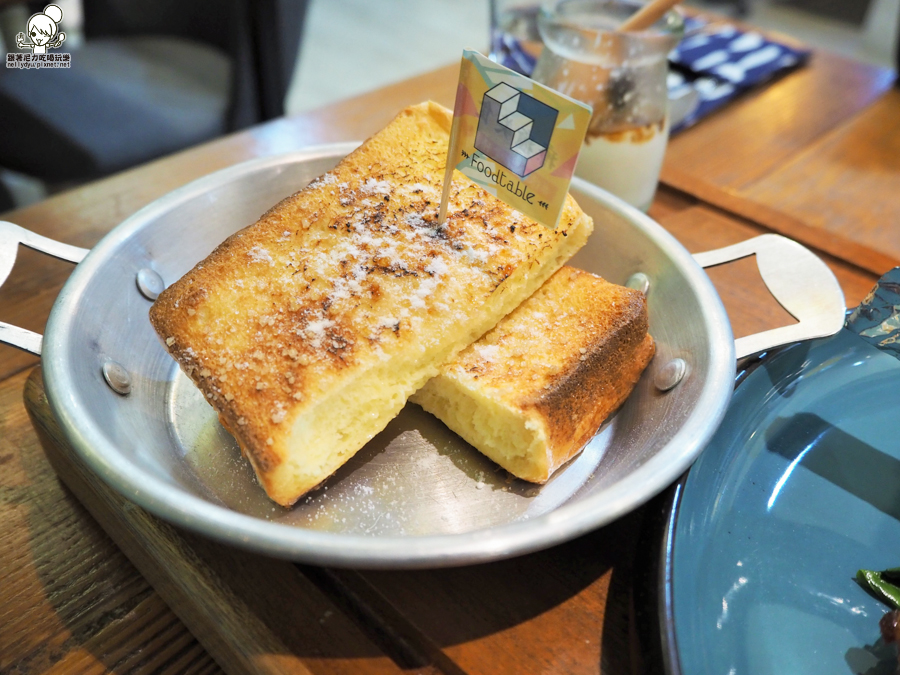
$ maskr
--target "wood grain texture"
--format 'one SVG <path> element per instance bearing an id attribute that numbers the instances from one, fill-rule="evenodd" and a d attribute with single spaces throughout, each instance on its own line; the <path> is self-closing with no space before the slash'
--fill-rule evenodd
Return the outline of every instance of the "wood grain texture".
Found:
<path id="1" fill-rule="evenodd" d="M 670 143 L 661 176 L 662 183 L 741 218 L 745 218 L 879 275 L 900 262 L 900 238 L 886 231 L 886 223 L 897 216 L 896 200 L 890 198 L 900 163 L 897 150 L 900 115 L 896 90 L 889 89 L 895 75 L 887 70 L 861 64 L 826 52 L 816 52 L 808 66 L 786 75 L 777 85 L 759 89 L 733 102 L 698 125 L 677 135 Z"/>
<path id="2" fill-rule="evenodd" d="M 361 671 L 388 675 L 402 672 L 399 667 L 369 640 L 292 564 L 231 548 L 182 531 L 158 519 L 113 491 L 85 466 L 67 444 L 46 402 L 40 369 L 35 369 L 25 384 L 25 403 L 52 466 L 101 526 L 227 673 L 263 675 L 350 675 Z M 104 649 L 130 652 L 117 635 L 110 635 Z M 90 547 L 79 547 L 78 551 L 90 551 Z M 425 667 L 415 672 L 430 672 Z"/>
<path id="3" fill-rule="evenodd" d="M 552 549 L 504 561 L 446 570 L 391 572 L 360 572 L 334 571 L 338 585 L 365 601 L 377 612 L 399 624 L 398 630 L 416 631 L 427 644 L 436 646 L 461 672 L 477 675 L 492 675 L 496 673 L 564 673 L 574 675 L 597 673 L 633 673 L 631 628 L 629 623 L 632 580 L 631 562 L 643 512 L 639 510 L 602 529 Z"/>
<path id="4" fill-rule="evenodd" d="M 867 268 L 879 274 L 900 263 L 900 90 L 894 88 L 852 120 L 821 139 L 768 175 L 742 190 L 741 194 L 750 200 L 776 209 L 816 230 L 822 238 L 830 237 L 844 244 L 833 253 L 846 257 L 848 243 L 870 251 L 876 266 Z"/>
<path id="5" fill-rule="evenodd" d="M 891 71 L 860 63 L 822 51 L 816 51 L 808 65 L 787 74 L 774 85 L 755 89 L 730 103 L 695 126 L 676 135 L 669 143 L 661 178 L 664 183 L 669 183 L 669 172 L 675 169 L 719 188 L 742 189 L 775 170 L 805 148 L 867 107 L 891 87 L 894 77 Z"/>
<path id="6" fill-rule="evenodd" d="M 685 192 L 669 189 L 665 186 L 660 186 L 648 211 L 648 215 L 657 222 L 660 222 L 666 218 L 695 206 L 698 202 L 697 198 Z"/>
<path id="7" fill-rule="evenodd" d="M 213 660 L 67 489 L 63 489 L 41 450 L 21 399 L 27 373 L 22 373 L 0 382 L 0 541 L 0 672 L 7 673 L 180 673 L 221 673 Z"/>
<path id="8" fill-rule="evenodd" d="M 766 229 L 783 235 L 848 262 L 875 274 L 880 274 L 898 264 L 898 257 L 886 250 L 855 240 L 852 235 L 843 233 L 827 226 L 818 228 L 812 220 L 795 215 L 759 200 L 748 197 L 731 188 L 720 188 L 695 177 L 690 172 L 672 169 L 667 174 L 667 187 L 675 189 L 739 218 L 764 225 Z M 872 193 L 871 199 L 876 202 L 887 201 L 885 192 Z M 807 193 L 806 200 L 816 203 L 819 198 L 817 193 Z M 788 185 L 782 191 L 788 194 L 795 194 L 793 186 Z"/>

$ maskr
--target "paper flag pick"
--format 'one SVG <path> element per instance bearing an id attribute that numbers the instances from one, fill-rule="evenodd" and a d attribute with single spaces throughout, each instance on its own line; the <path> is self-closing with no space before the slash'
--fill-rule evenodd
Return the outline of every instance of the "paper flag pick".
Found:
<path id="1" fill-rule="evenodd" d="M 452 176 L 455 168 L 492 194 L 534 220 L 552 229 L 556 227 L 592 113 L 591 107 L 557 92 L 502 66 L 473 50 L 464 50 L 462 59 L 451 133 L 439 222 L 444 223 Z"/>

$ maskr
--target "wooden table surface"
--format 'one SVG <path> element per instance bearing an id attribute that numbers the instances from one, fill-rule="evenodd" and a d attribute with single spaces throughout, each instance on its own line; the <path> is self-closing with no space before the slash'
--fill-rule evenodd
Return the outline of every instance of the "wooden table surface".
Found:
<path id="1" fill-rule="evenodd" d="M 390 572 L 334 570 L 295 565 L 225 548 L 170 527 L 98 486 L 60 451 L 52 419 L 39 419 L 46 452 L 27 415 L 23 390 L 32 411 L 41 409 L 42 391 L 37 357 L 0 345 L 0 651 L 0 673 L 505 673 L 620 673 L 647 668 L 634 636 L 642 617 L 634 611 L 633 588 L 652 583 L 641 564 L 649 550 L 638 534 L 653 505 L 645 507 L 605 528 L 553 549 L 497 563 L 449 570 Z M 661 187 L 650 214 L 692 251 L 712 249 L 769 231 L 787 233 L 813 247 L 832 267 L 851 307 L 859 302 L 880 274 L 900 262 L 900 95 L 889 72 L 818 52 L 808 66 L 742 98 L 671 140 Z M 4 219 L 66 243 L 88 247 L 137 209 L 192 179 L 243 160 L 323 143 L 365 138 L 382 126 L 403 106 L 429 98 L 452 105 L 457 69 L 454 65 L 314 112 L 265 124 L 54 197 L 31 207 L 5 214 Z M 0 293 L 0 319 L 40 332 L 71 266 L 22 248 L 15 269 Z M 709 271 L 731 316 L 736 337 L 785 323 L 787 315 L 767 294 L 750 259 Z M 57 477 L 47 455 L 65 475 L 65 486 Z M 220 603 L 205 607 L 201 594 Z"/>

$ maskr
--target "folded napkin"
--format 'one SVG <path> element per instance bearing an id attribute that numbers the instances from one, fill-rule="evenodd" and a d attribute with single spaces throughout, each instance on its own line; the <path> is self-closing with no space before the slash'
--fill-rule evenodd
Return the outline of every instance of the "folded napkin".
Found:
<path id="1" fill-rule="evenodd" d="M 531 54 L 523 49 L 519 40 L 511 35 L 499 31 L 492 40 L 491 58 L 503 66 L 521 74 L 528 76 L 532 74 L 536 65 L 536 58 Z"/>
<path id="2" fill-rule="evenodd" d="M 900 266 L 883 275 L 861 304 L 848 316 L 845 327 L 852 331 L 877 348 L 900 359 Z"/>
<path id="3" fill-rule="evenodd" d="M 730 25 L 713 27 L 700 20 L 688 19 L 685 23 L 687 35 L 669 56 L 671 67 L 668 84 L 670 98 L 676 99 L 685 95 L 686 87 L 696 92 L 697 105 L 673 125 L 673 132 L 688 127 L 745 91 L 805 62 L 810 54 L 810 50 L 796 48 L 769 40 L 756 31 L 741 31 Z"/>

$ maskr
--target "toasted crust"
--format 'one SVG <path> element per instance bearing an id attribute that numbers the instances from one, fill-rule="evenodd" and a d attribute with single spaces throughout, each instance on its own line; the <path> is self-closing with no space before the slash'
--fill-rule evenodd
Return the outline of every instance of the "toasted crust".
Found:
<path id="1" fill-rule="evenodd" d="M 491 331 L 461 353 L 455 361 L 443 367 L 441 373 L 410 399 L 444 421 L 454 431 L 516 476 L 534 482 L 545 482 L 557 469 L 580 451 L 610 414 L 624 402 L 654 354 L 654 342 L 649 335 L 646 303 L 642 293 L 610 283 L 597 276 L 565 266 Z"/>
<path id="2" fill-rule="evenodd" d="M 430 102 L 407 109 L 331 171 L 266 212 L 258 222 L 227 239 L 210 256 L 160 295 L 149 316 L 170 353 L 208 398 L 249 459 L 271 499 L 288 506 L 335 471 L 399 412 L 408 396 L 438 372 L 438 367 L 488 330 L 532 292 L 585 242 L 593 223 L 569 197 L 557 230 L 552 232 L 518 213 L 456 173 L 445 226 L 436 224 L 451 119 L 450 112 Z"/>

